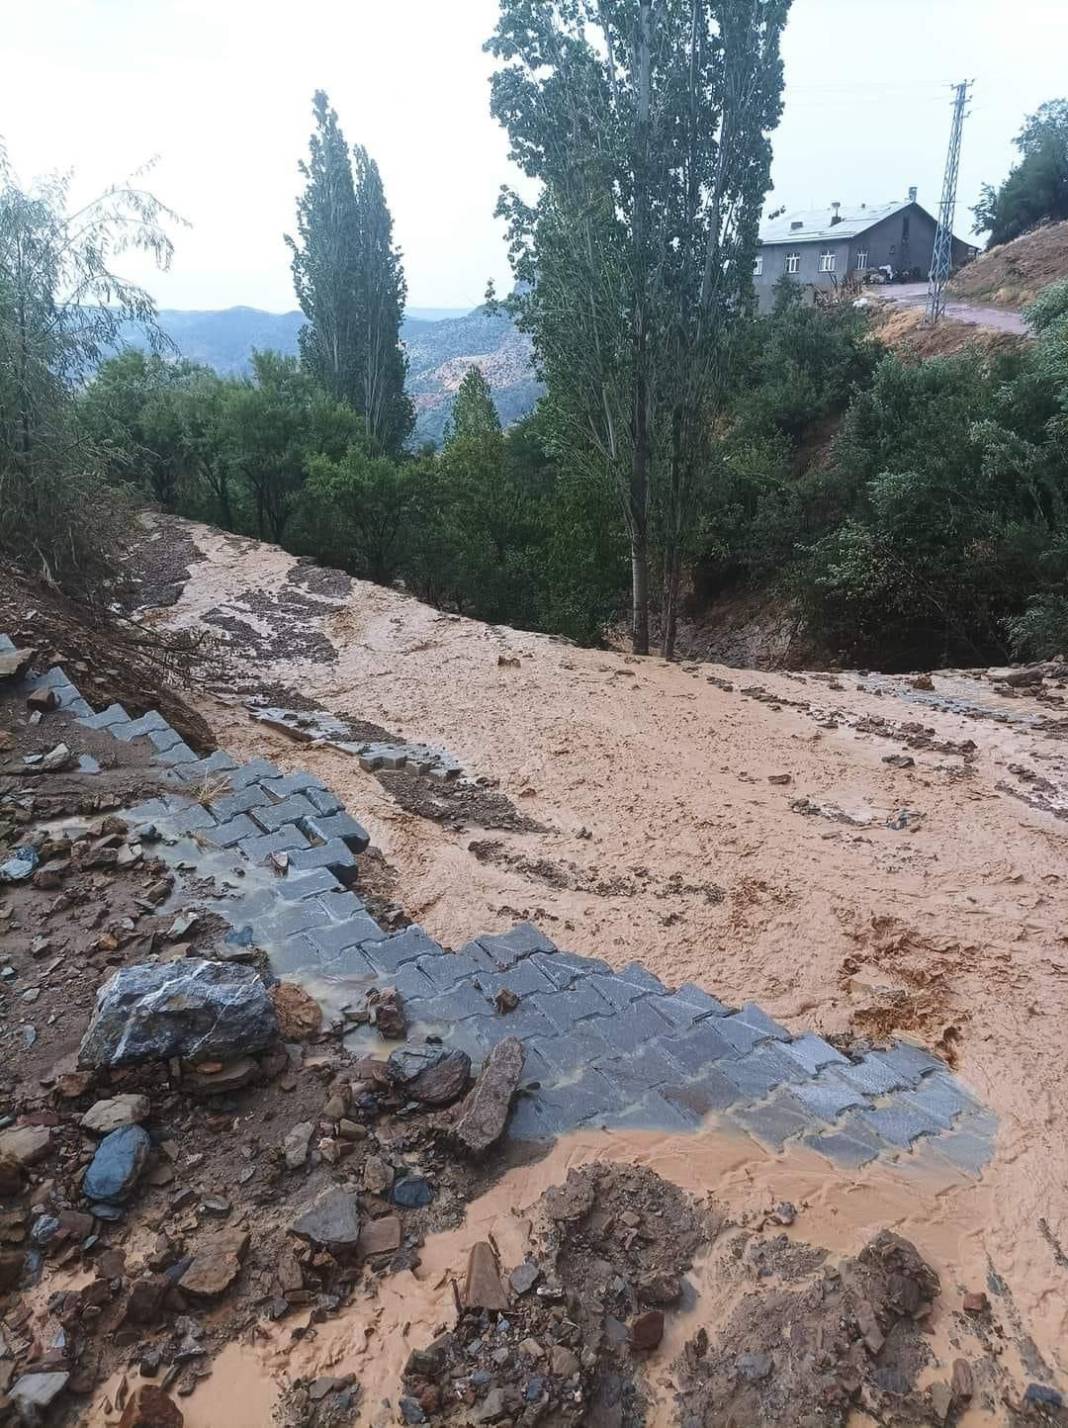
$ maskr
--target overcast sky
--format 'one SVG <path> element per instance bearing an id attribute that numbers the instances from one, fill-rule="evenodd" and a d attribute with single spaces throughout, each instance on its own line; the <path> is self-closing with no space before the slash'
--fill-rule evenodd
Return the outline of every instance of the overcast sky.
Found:
<path id="1" fill-rule="evenodd" d="M 509 279 L 501 226 L 492 216 L 497 190 L 510 177 L 505 138 L 488 114 L 489 59 L 480 50 L 495 21 L 495 0 L 60 0 L 8 0 L 4 7 L 0 134 L 22 179 L 51 168 L 75 168 L 77 192 L 85 195 L 159 155 L 150 186 L 193 225 L 177 233 L 177 254 L 171 272 L 136 271 L 163 307 L 218 308 L 241 303 L 281 311 L 294 306 L 283 233 L 291 229 L 314 88 L 327 89 L 350 143 L 363 142 L 380 164 L 405 261 L 412 306 L 466 307 L 478 304 L 490 275 L 503 288 Z M 785 38 L 786 112 L 776 136 L 772 207 L 887 201 L 918 184 L 921 202 L 933 210 L 938 203 L 949 126 L 948 85 L 961 77 L 978 81 L 963 144 L 958 231 L 965 235 L 981 181 L 1004 176 L 1023 116 L 1044 100 L 1068 93 L 1068 2 L 1057 0 L 795 0 Z"/>

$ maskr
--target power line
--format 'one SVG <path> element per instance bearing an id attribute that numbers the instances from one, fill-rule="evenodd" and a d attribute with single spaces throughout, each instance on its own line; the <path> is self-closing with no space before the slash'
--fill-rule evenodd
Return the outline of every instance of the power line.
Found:
<path id="1" fill-rule="evenodd" d="M 950 138 L 929 280 L 927 307 L 927 321 L 934 323 L 945 313 L 945 287 L 950 275 L 952 263 L 952 249 L 963 124 L 969 91 L 974 81 L 966 80 L 956 85 Z"/>

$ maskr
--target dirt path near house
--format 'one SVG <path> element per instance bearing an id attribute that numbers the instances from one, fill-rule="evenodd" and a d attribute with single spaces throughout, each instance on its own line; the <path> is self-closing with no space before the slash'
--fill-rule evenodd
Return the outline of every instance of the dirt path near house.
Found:
<path id="1" fill-rule="evenodd" d="M 1026 334 L 1031 330 L 1022 313 L 986 304 L 980 304 L 949 298 L 945 308 L 946 316 L 961 322 L 1003 332 Z M 898 305 L 908 307 L 925 307 L 929 288 L 926 283 L 892 285 L 876 290 L 879 295 Z"/>
<path id="2" fill-rule="evenodd" d="M 195 700 L 224 747 L 318 772 L 367 826 L 397 876 L 397 897 L 408 914 L 449 946 L 530 917 L 561 945 L 620 965 L 638 958 L 671 982 L 694 979 L 734 1004 L 756 998 L 792 1029 L 855 1037 L 908 1035 L 943 1053 L 1000 1118 L 996 1160 L 984 1179 L 990 1202 L 979 1256 L 1010 1286 L 1024 1329 L 1040 1344 L 1053 1375 L 1068 1375 L 1068 1081 L 1064 1029 L 1068 1008 L 1067 875 L 1068 721 L 1056 689 L 1004 698 L 987 678 L 936 675 L 929 691 L 899 678 L 749 673 L 709 665 L 670 666 L 443 615 L 399 593 L 360 582 L 322 583 L 278 549 L 188 525 L 202 554 L 177 604 L 154 615 L 163 624 L 211 629 L 230 642 L 227 689 Z M 336 749 L 299 744 L 251 720 L 242 698 L 257 689 L 309 703 L 448 750 L 471 775 L 483 775 L 542 831 L 487 831 L 406 811 L 355 758 Z"/>

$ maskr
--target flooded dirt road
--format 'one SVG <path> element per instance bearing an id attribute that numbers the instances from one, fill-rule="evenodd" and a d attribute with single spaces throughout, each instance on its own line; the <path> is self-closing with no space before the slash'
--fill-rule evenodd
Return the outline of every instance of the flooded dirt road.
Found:
<path id="1" fill-rule="evenodd" d="M 983 1181 L 984 1213 L 973 1221 L 975 1259 L 1010 1285 L 1020 1319 L 1055 1373 L 1068 1375 L 1068 1203 L 1068 1079 L 1063 1028 L 1068 1007 L 1065 876 L 1066 717 L 1056 703 L 999 696 L 988 680 L 935 675 L 929 691 L 902 679 L 759 673 L 640 660 L 445 615 L 396 592 L 360 582 L 320 582 L 278 549 L 188 525 L 200 555 L 176 605 L 153 616 L 163 623 L 209 631 L 225 643 L 227 678 L 196 701 L 221 743 L 241 757 L 255 753 L 320 774 L 364 823 L 396 876 L 396 896 L 408 914 L 449 946 L 529 917 L 562 946 L 621 965 L 637 958 L 670 982 L 697 981 L 731 1004 L 755 998 L 793 1030 L 857 1037 L 910 1036 L 946 1056 L 999 1119 L 996 1159 Z M 402 804 L 349 753 L 297 742 L 252 720 L 243 699 L 259 690 L 279 704 L 286 696 L 447 750 L 543 831 L 512 832 L 426 817 Z"/>

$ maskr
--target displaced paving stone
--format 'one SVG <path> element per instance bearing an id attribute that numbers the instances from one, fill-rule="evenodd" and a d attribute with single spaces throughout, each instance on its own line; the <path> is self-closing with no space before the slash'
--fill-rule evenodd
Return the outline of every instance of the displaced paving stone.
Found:
<path id="1" fill-rule="evenodd" d="M 450 1136 L 463 1151 L 479 1156 L 490 1148 L 503 1134 L 512 1100 L 521 1078 L 524 1061 L 523 1043 L 513 1037 L 508 1037 L 497 1044 L 490 1053 L 474 1086 L 458 1107 L 448 1128 Z"/>
<path id="2" fill-rule="evenodd" d="M 466 1090 L 471 1075 L 471 1059 L 464 1051 L 454 1050 L 440 1055 L 434 1063 L 426 1067 L 404 1083 L 405 1094 L 412 1099 L 431 1106 L 447 1106 L 457 1100 Z"/>
<path id="3" fill-rule="evenodd" d="M 508 1292 L 501 1278 L 494 1249 L 487 1241 L 479 1241 L 472 1246 L 469 1255 L 464 1286 L 462 1293 L 462 1303 L 465 1310 L 501 1312 L 507 1310 L 510 1302 Z"/>
<path id="4" fill-rule="evenodd" d="M 98 1101 L 82 1116 L 81 1127 L 99 1135 L 105 1135 L 125 1125 L 140 1123 L 149 1117 L 151 1107 L 149 1097 L 136 1093 L 124 1093 L 114 1097 Z"/>
<path id="5" fill-rule="evenodd" d="M 173 963 L 137 965 L 121 969 L 98 991 L 96 1009 L 80 1049 L 79 1063 L 84 1066 L 119 1066 L 178 1057 L 188 1061 L 227 1060 L 269 1047 L 279 1037 L 275 1009 L 257 972 L 239 965 L 188 958 Z"/>
<path id="6" fill-rule="evenodd" d="M 290 1226 L 291 1232 L 300 1238 L 309 1240 L 333 1253 L 342 1253 L 358 1246 L 360 1231 L 360 1220 L 357 1195 L 341 1189 L 332 1189 L 323 1194 L 312 1206 L 301 1214 Z"/>
<path id="7" fill-rule="evenodd" d="M 110 1204 L 121 1204 L 130 1196 L 145 1167 L 151 1148 L 151 1141 L 146 1131 L 140 1126 L 131 1124 L 112 1131 L 100 1143 L 82 1182 L 82 1192 L 86 1199 L 93 1202 L 101 1201 Z"/>

